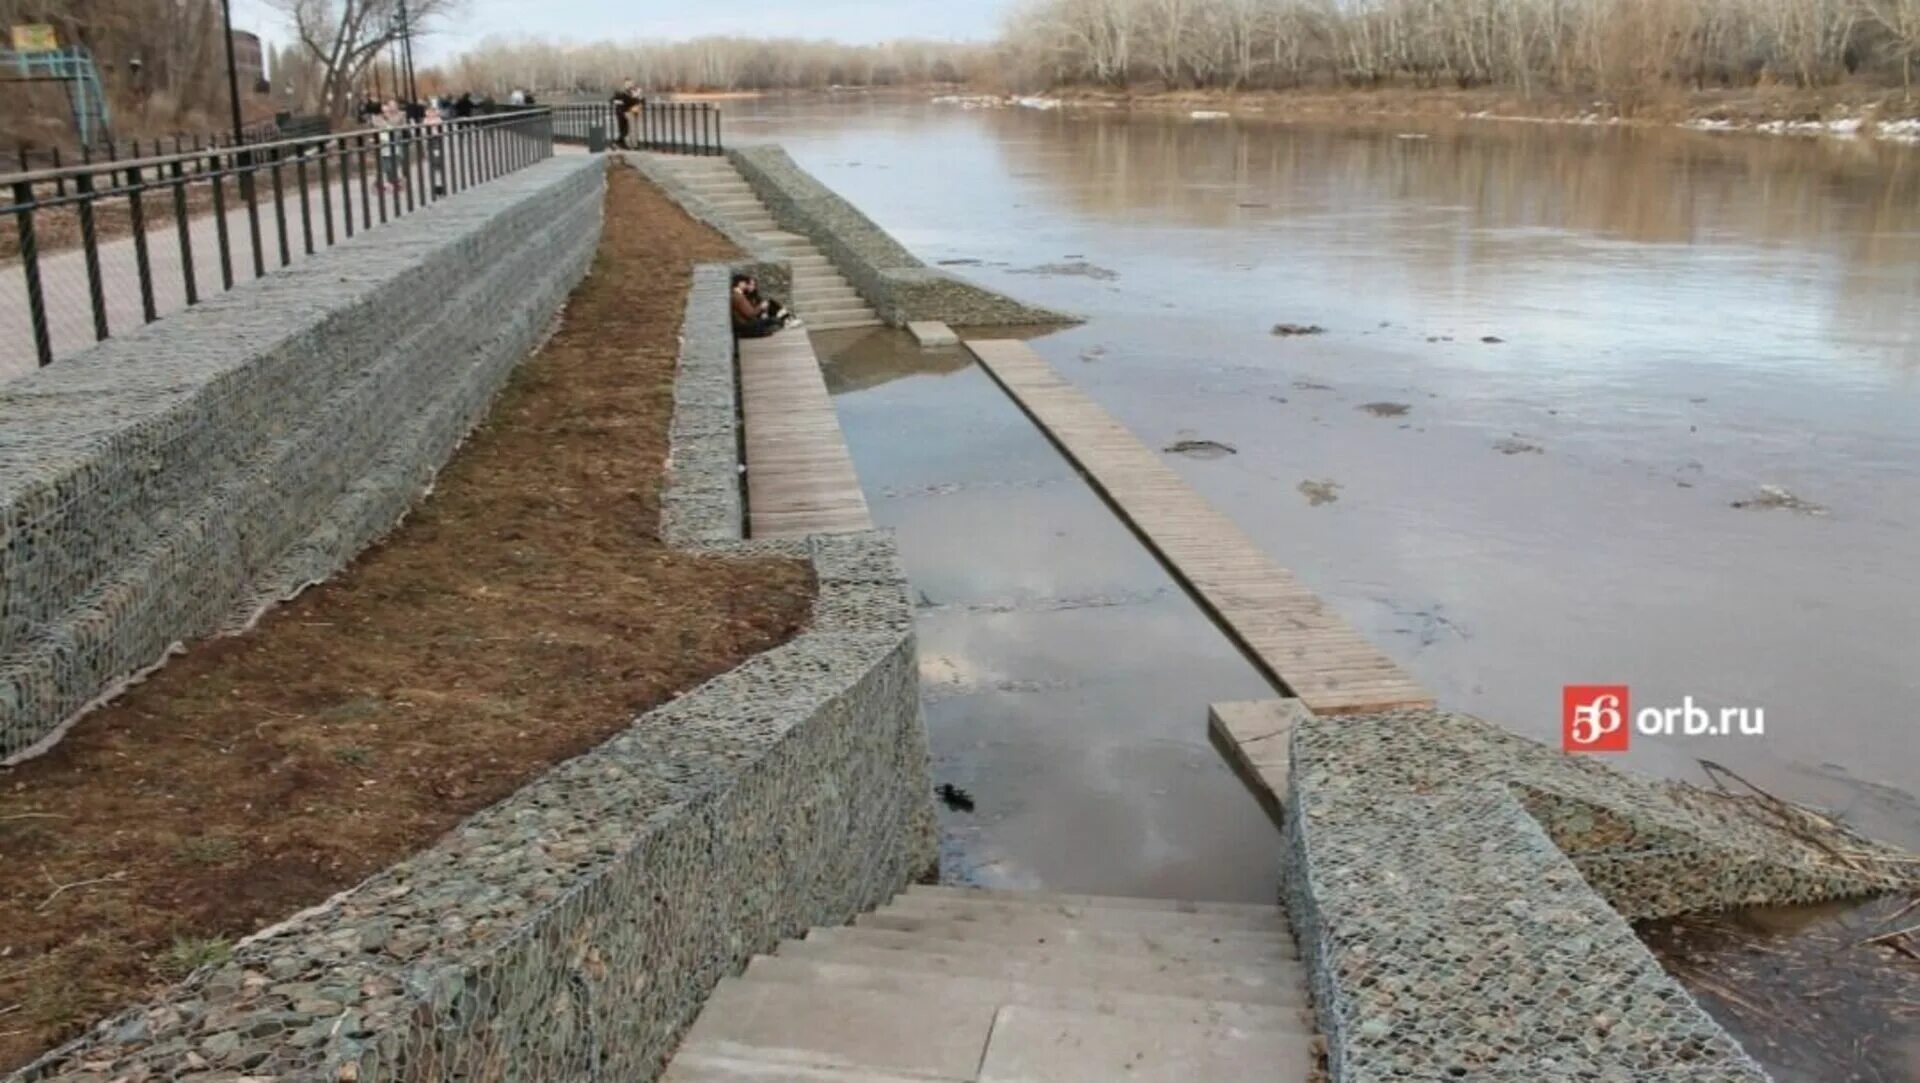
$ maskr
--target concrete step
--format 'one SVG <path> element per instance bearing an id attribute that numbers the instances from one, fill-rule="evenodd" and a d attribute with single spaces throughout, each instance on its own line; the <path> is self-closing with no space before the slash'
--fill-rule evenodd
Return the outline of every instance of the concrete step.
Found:
<path id="1" fill-rule="evenodd" d="M 977 1078 L 983 1083 L 1194 1083 L 1264 1080 L 1304 1083 L 1316 1066 L 1316 1040 L 1312 1035 L 1292 1030 L 1240 1027 L 1225 1023 L 1196 1024 L 1180 1021 L 1128 1018 L 1009 1004 L 998 1011 Z"/>
<path id="2" fill-rule="evenodd" d="M 977 1001 L 964 998 L 924 1000 L 871 990 L 836 987 L 829 993 L 810 985 L 727 979 L 717 988 L 681 1047 L 683 1055 L 812 1069 L 833 1069 L 942 1080 L 977 1080 L 995 1083 L 1112 1083 L 1117 1080 L 1157 1083 L 1230 1083 L 1256 1079 L 1303 1081 L 1313 1066 L 1314 1038 L 1301 1027 L 1251 1027 L 1200 1019 L 1143 1018 Z"/>
<path id="3" fill-rule="evenodd" d="M 1209 929 L 1179 929 L 1148 931 L 1119 930 L 1052 919 L 994 916 L 983 919 L 941 915 L 886 913 L 863 914 L 856 919 L 855 927 L 974 942 L 986 942 L 1019 946 L 1053 944 L 1146 955 L 1169 954 L 1182 957 L 1221 957 L 1243 952 L 1295 957 L 1295 947 L 1288 933 Z"/>
<path id="4" fill-rule="evenodd" d="M 874 316 L 874 310 L 858 297 L 850 299 L 843 298 L 834 300 L 809 300 L 804 302 L 798 299 L 793 300 L 793 307 L 803 315 L 810 319 L 826 319 L 839 317 Z"/>
<path id="5" fill-rule="evenodd" d="M 1015 980 L 950 974 L 932 970 L 918 971 L 786 956 L 761 956 L 751 962 L 744 977 L 750 981 L 776 981 L 809 986 L 833 996 L 843 989 L 862 989 L 930 1003 L 946 1003 L 962 999 L 1045 1008 L 1093 1012 L 1130 1018 L 1176 1020 L 1312 1032 L 1312 1024 L 1301 1007 L 1206 999 L 1166 993 L 1110 989 L 1101 984 L 1030 983 Z"/>
<path id="6" fill-rule="evenodd" d="M 1010 903 L 981 899 L 946 899 L 907 895 L 897 898 L 878 913 L 938 917 L 990 925 L 1043 921 L 1065 928 L 1106 928 L 1144 932 L 1179 931 L 1242 931 L 1287 934 L 1289 927 L 1282 912 L 1273 907 L 1251 913 L 1183 913 L 1067 904 L 1044 906 Z"/>
<path id="7" fill-rule="evenodd" d="M 971 1002 L 948 1004 L 912 1002 L 890 994 L 861 990 L 838 990 L 830 997 L 804 986 L 729 978 L 720 983 L 683 1041 L 681 1050 L 692 1054 L 827 1068 L 859 1069 L 949 1080 L 974 1080 L 998 1009 L 991 1005 Z"/>
<path id="8" fill-rule="evenodd" d="M 660 1083 L 930 1083 L 926 1077 L 913 1077 L 856 1069 L 809 1066 L 703 1054 L 692 1051 L 683 1051 L 674 1058 Z"/>
<path id="9" fill-rule="evenodd" d="M 846 311 L 826 312 L 798 310 L 798 314 L 804 321 L 807 328 L 813 330 L 829 330 L 847 326 L 858 326 L 877 321 L 877 317 L 872 311 Z"/>
<path id="10" fill-rule="evenodd" d="M 1276 969 L 1297 969 L 1300 963 L 1291 947 L 1264 945 L 1257 947 L 1240 944 L 1163 945 L 1157 949 L 1141 950 L 1136 936 L 1131 944 L 1117 945 L 1113 939 L 1131 934 L 1065 934 L 1050 938 L 1011 942 L 988 939 L 966 939 L 859 926 L 816 930 L 808 932 L 806 942 L 849 944 L 906 951 L 958 955 L 972 954 L 982 958 L 1074 958 L 1099 957 L 1113 964 L 1169 970 L 1183 969 L 1217 973 L 1246 970 L 1256 977 Z"/>
<path id="11" fill-rule="evenodd" d="M 867 327 L 877 327 L 882 325 L 882 321 L 875 315 L 868 317 L 829 321 L 820 321 L 808 320 L 805 329 L 809 331 L 831 331 Z"/>
<path id="12" fill-rule="evenodd" d="M 790 298 L 794 305 L 829 305 L 839 303 L 864 303 L 855 290 L 850 287 L 834 287 L 822 288 L 817 287 L 808 289 L 796 289 Z"/>
<path id="13" fill-rule="evenodd" d="M 855 930 L 839 930 L 852 935 L 817 937 L 782 944 L 778 957 L 863 966 L 873 968 L 1017 982 L 1032 985 L 1095 987 L 1115 993 L 1140 993 L 1254 1004 L 1301 1006 L 1308 1004 L 1301 964 L 1290 960 L 1259 965 L 1217 964 L 1170 965 L 1071 952 L 1048 951 L 1014 954 L 908 949 L 898 946 L 876 946 L 860 937 Z"/>
<path id="14" fill-rule="evenodd" d="M 1061 905 L 1095 907 L 1108 909 L 1150 910 L 1175 913 L 1271 913 L 1280 908 L 1273 904 L 1200 902 L 1147 898 L 1002 890 L 945 885 L 912 885 L 903 897 L 978 900 L 1046 907 Z"/>
<path id="15" fill-rule="evenodd" d="M 851 283 L 836 271 L 813 268 L 796 268 L 791 281 L 795 291 L 837 289 L 852 289 Z"/>

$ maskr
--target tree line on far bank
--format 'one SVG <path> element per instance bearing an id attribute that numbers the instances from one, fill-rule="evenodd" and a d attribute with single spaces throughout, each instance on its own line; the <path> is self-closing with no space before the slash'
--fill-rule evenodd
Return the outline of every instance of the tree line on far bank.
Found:
<path id="1" fill-rule="evenodd" d="M 1825 87 L 1849 80 L 1912 89 L 1920 67 L 1920 0 L 1028 0 L 1009 15 L 999 40 L 989 43 L 898 42 L 876 45 L 712 37 L 680 42 L 574 45 L 493 40 L 457 58 L 442 73 L 450 85 L 500 92 L 515 86 L 596 92 L 631 77 L 650 89 L 733 91 L 966 84 L 982 89 L 1029 91 L 1056 88 L 1269 90 L 1309 87 L 1507 87 L 1522 93 L 1593 93 L 1626 110 L 1665 91 L 1770 85 Z"/>

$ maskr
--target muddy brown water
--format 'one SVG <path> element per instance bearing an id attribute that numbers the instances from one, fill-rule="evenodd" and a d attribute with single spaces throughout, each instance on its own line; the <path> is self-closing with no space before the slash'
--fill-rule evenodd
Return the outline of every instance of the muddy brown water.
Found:
<path id="1" fill-rule="evenodd" d="M 1089 317 L 1034 346 L 1153 447 L 1214 440 L 1236 454 L 1167 457 L 1173 467 L 1452 706 L 1557 743 L 1564 684 L 1629 684 L 1634 706 L 1764 709 L 1763 737 L 1636 736 L 1622 766 L 1696 781 L 1707 757 L 1778 795 L 1829 809 L 1873 836 L 1920 848 L 1920 766 L 1914 718 L 1920 682 L 1920 148 L 1849 141 L 1498 123 L 1312 126 L 850 100 L 738 104 L 728 115 L 731 139 L 774 140 L 925 258 L 981 283 Z M 927 711 L 941 777 L 977 797 L 974 812 L 946 811 L 950 870 L 976 883 L 1246 899 L 1271 891 L 1276 840 L 1205 745 L 1198 705 L 1265 690 L 1064 463 L 964 357 L 935 363 L 878 338 L 845 361 L 839 406 L 878 519 L 896 527 L 922 599 Z M 1649 940 L 1782 1080 L 1920 1079 L 1920 962 L 1857 942 L 1895 903 L 1650 929 Z M 1770 1011 L 1855 1039 L 1785 1053 L 1765 1041 Z"/>

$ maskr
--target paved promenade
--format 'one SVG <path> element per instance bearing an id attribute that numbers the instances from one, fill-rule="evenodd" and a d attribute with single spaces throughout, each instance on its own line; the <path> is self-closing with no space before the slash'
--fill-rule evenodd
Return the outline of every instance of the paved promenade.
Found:
<path id="1" fill-rule="evenodd" d="M 189 219 L 192 264 L 190 277 L 177 225 L 171 221 L 145 231 L 153 285 L 153 302 L 156 318 L 186 308 L 189 276 L 203 299 L 222 291 L 218 217 L 210 212 Z M 96 333 L 84 253 L 77 247 L 44 252 L 39 262 L 55 361 L 94 345 Z M 0 262 L 0 382 L 31 372 L 37 363 L 23 264 L 16 259 Z M 135 239 L 125 236 L 100 243 L 98 250 L 107 324 L 112 335 L 128 333 L 145 323 Z M 253 242 L 247 207 L 229 202 L 225 215 L 235 283 L 254 278 Z M 270 181 L 263 178 L 258 190 L 261 261 L 269 273 L 283 265 Z M 306 258 L 306 246 L 301 217 L 300 191 L 289 169 L 284 182 L 288 264 Z M 315 249 L 325 248 L 325 212 L 317 180 L 307 190 Z M 346 239 L 341 187 L 336 175 L 326 191 L 333 215 L 336 241 Z M 164 189 L 142 198 L 149 214 L 171 206 L 172 194 Z M 351 193 L 356 231 L 362 228 L 361 194 L 357 178 Z M 373 212 L 375 228 L 380 224 L 377 192 Z M 388 195 L 388 214 L 392 216 L 392 195 Z"/>

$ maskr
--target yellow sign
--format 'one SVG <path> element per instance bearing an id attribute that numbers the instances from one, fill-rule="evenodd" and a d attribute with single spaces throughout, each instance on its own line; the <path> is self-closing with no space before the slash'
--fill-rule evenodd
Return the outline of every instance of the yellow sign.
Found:
<path id="1" fill-rule="evenodd" d="M 12 50 L 19 52 L 34 52 L 55 51 L 59 49 L 58 38 L 54 27 L 49 24 L 22 24 L 11 27 Z"/>

